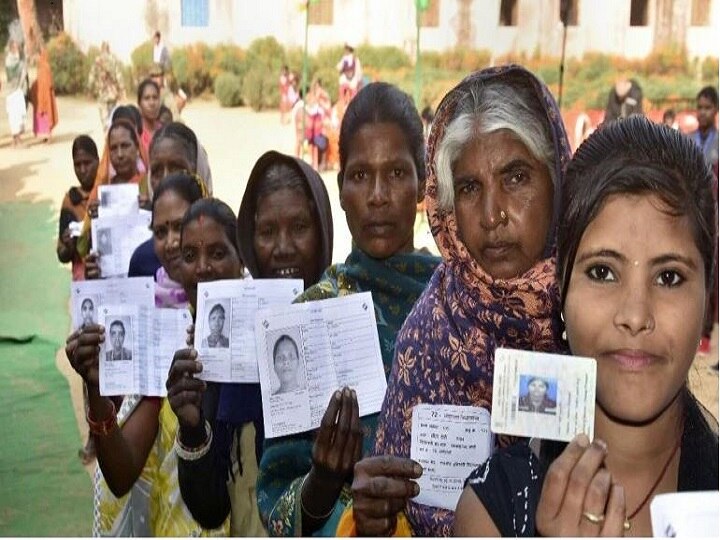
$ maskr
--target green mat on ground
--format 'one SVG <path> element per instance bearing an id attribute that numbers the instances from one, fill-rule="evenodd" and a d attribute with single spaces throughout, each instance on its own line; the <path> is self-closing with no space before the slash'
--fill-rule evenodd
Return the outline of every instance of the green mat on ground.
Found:
<path id="1" fill-rule="evenodd" d="M 0 271 L 0 332 L 0 363 L 4 368 L 4 375 L 0 380 L 0 423 L 3 427 L 3 438 L 0 447 L 0 536 L 87 536 L 91 533 L 92 510 L 92 484 L 76 455 L 81 441 L 75 420 L 68 383 L 55 366 L 55 353 L 63 344 L 69 324 L 67 309 L 70 272 L 57 264 L 54 251 L 57 222 L 49 203 L 17 202 L 0 204 L 0 251 L 3 255 Z"/>

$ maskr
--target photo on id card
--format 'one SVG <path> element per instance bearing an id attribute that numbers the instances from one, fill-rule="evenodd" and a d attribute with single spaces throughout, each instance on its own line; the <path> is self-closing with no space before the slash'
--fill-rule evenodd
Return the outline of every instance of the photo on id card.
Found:
<path id="1" fill-rule="evenodd" d="M 592 441 L 594 430 L 594 423 L 596 380 L 596 361 L 591 358 L 498 348 L 495 353 L 491 426 L 493 433 L 562 441 L 570 441 L 576 434 L 585 433 Z"/>

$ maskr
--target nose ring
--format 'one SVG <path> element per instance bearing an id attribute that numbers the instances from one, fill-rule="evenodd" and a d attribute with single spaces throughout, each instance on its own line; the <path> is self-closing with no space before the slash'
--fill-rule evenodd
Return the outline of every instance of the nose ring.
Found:
<path id="1" fill-rule="evenodd" d="M 505 211 L 501 209 L 500 214 L 500 219 L 502 223 L 506 223 L 508 217 Z"/>

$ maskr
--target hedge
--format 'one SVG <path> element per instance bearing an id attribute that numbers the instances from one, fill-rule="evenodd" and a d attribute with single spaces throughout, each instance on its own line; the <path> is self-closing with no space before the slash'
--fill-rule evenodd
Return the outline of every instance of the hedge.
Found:
<path id="1" fill-rule="evenodd" d="M 59 95 L 84 93 L 87 85 L 89 73 L 89 66 L 86 57 L 67 33 L 60 33 L 46 44 L 52 72 L 55 92 Z"/>

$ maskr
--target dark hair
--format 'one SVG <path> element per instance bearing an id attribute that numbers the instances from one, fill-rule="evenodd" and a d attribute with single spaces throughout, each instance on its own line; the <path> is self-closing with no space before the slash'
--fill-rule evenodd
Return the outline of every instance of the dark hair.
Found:
<path id="1" fill-rule="evenodd" d="M 86 135 L 80 135 L 73 140 L 72 149 L 72 156 L 74 157 L 78 151 L 83 151 L 87 153 L 96 159 L 99 159 L 98 150 L 96 145 L 92 138 Z"/>
<path id="2" fill-rule="evenodd" d="M 149 154 L 151 155 L 156 144 L 167 137 L 179 143 L 183 146 L 186 156 L 195 169 L 191 172 L 196 172 L 197 167 L 198 147 L 198 143 L 196 135 L 193 130 L 181 123 L 177 122 L 170 122 L 157 130 L 153 136 L 149 146 Z"/>
<path id="3" fill-rule="evenodd" d="M 159 30 L 155 32 L 154 37 L 160 38 L 161 36 L 161 34 Z"/>
<path id="4" fill-rule="evenodd" d="M 138 85 L 137 96 L 138 105 L 139 104 L 145 89 L 149 86 L 153 86 L 160 95 L 160 88 L 158 84 L 153 80 L 149 78 L 146 78 Z"/>
<path id="5" fill-rule="evenodd" d="M 113 326 L 120 326 L 122 329 L 124 335 L 126 332 L 124 324 L 121 320 L 117 319 L 119 320 L 114 320 L 109 326 L 110 330 Z"/>
<path id="6" fill-rule="evenodd" d="M 135 130 L 132 123 L 122 118 L 114 120 L 109 129 L 107 136 L 109 142 L 110 138 L 110 134 L 117 129 L 122 128 L 128 131 L 132 139 L 138 150 L 140 149 L 140 142 L 138 134 Z"/>
<path id="7" fill-rule="evenodd" d="M 114 123 L 116 120 L 123 119 L 128 121 L 135 126 L 135 130 L 138 134 L 142 134 L 143 130 L 142 127 L 142 117 L 138 108 L 132 105 L 117 106 L 112 115 L 111 123 Z"/>
<path id="8" fill-rule="evenodd" d="M 669 215 L 688 217 L 695 243 L 703 258 L 707 290 L 713 280 L 713 266 L 717 245 L 716 212 L 712 188 L 713 174 L 705 164 L 702 152 L 690 138 L 662 124 L 656 124 L 638 115 L 624 120 L 610 123 L 595 132 L 579 147 L 567 168 L 562 191 L 562 213 L 558 235 L 558 281 L 561 286 L 561 305 L 563 307 L 579 243 L 584 232 L 600 211 L 607 198 L 616 194 L 650 194 L 658 196 L 668 208 Z"/>
<path id="9" fill-rule="evenodd" d="M 296 189 L 301 191 L 308 199 L 314 212 L 314 206 L 313 197 L 307 181 L 296 168 L 286 163 L 277 162 L 270 165 L 263 171 L 262 180 L 258 182 L 255 195 L 256 207 L 259 200 L 263 197 L 284 189 Z"/>
<path id="10" fill-rule="evenodd" d="M 162 104 L 159 110 L 158 117 L 160 117 L 163 115 L 169 115 L 171 119 L 171 123 L 173 120 L 173 116 L 172 112 L 166 105 Z"/>
<path id="11" fill-rule="evenodd" d="M 181 241 L 182 246 L 183 232 L 186 226 L 200 218 L 200 216 L 204 216 L 217 222 L 223 228 L 227 238 L 240 258 L 236 234 L 236 217 L 233 211 L 227 204 L 220 200 L 215 198 L 201 198 L 193 203 L 186 213 L 182 220 Z"/>
<path id="12" fill-rule="evenodd" d="M 286 334 L 282 334 L 276 341 L 273 350 L 273 365 L 275 364 L 275 360 L 277 353 L 278 348 L 280 343 L 284 341 L 290 342 L 293 346 L 295 350 L 296 354 L 299 360 L 299 351 L 294 339 Z"/>
<path id="13" fill-rule="evenodd" d="M 222 304 L 218 303 L 213 306 L 208 315 L 208 317 L 212 316 L 214 312 L 219 311 L 223 312 L 222 313 L 223 317 L 225 317 L 225 309 Z"/>
<path id="14" fill-rule="evenodd" d="M 676 115 L 675 110 L 670 108 L 670 109 L 665 110 L 663 114 L 663 121 L 667 120 L 668 119 L 675 119 Z"/>
<path id="15" fill-rule="evenodd" d="M 338 186 L 342 188 L 344 172 L 350 150 L 351 140 L 358 130 L 366 124 L 379 123 L 391 123 L 397 125 L 405 135 L 407 144 L 414 161 L 417 171 L 417 176 L 420 183 L 425 181 L 425 172 L 424 159 L 425 155 L 423 129 L 422 122 L 410 96 L 398 88 L 390 84 L 382 82 L 376 82 L 363 87 L 349 104 L 342 121 L 339 140 L 340 170 L 338 174 Z"/>
<path id="16" fill-rule="evenodd" d="M 92 299 L 90 298 L 85 298 L 81 303 L 81 309 L 86 305 L 84 304 L 89 303 L 94 310 L 94 303 Z"/>
<path id="17" fill-rule="evenodd" d="M 203 197 L 202 190 L 196 178 L 184 173 L 175 173 L 168 176 L 162 181 L 154 192 L 152 202 L 152 214 L 150 227 L 152 228 L 156 203 L 165 192 L 172 191 L 184 200 L 191 205 L 196 201 Z"/>
<path id="18" fill-rule="evenodd" d="M 702 97 L 710 100 L 716 109 L 718 108 L 718 92 L 714 87 L 710 86 L 706 86 L 701 89 L 698 94 L 696 99 L 698 100 Z"/>

